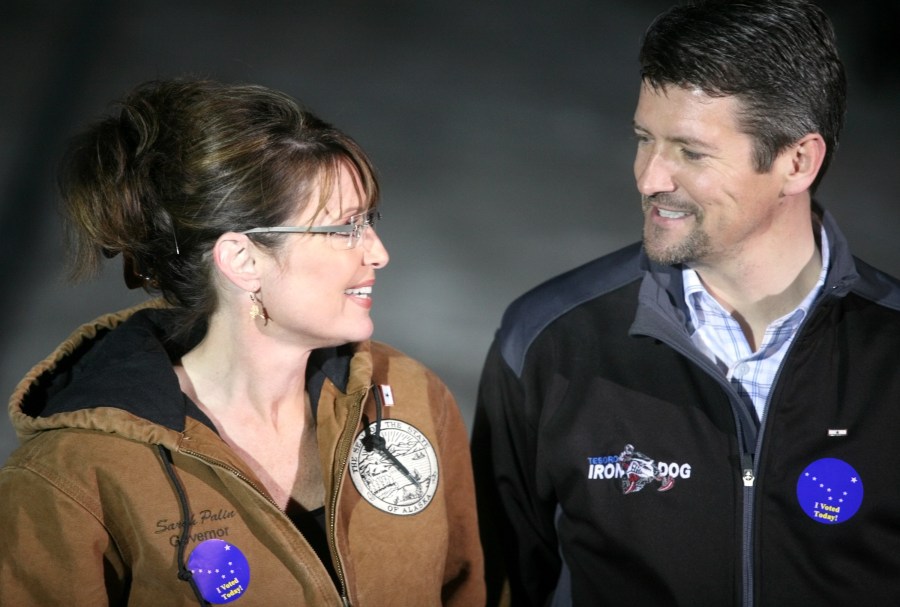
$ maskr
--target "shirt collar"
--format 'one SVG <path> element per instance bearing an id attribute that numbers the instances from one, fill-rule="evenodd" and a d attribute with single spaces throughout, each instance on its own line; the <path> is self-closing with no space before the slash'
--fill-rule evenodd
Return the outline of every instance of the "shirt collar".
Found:
<path id="1" fill-rule="evenodd" d="M 689 329 L 692 333 L 701 325 L 703 316 L 700 312 L 705 307 L 708 311 L 711 307 L 721 309 L 721 305 L 709 294 L 695 270 L 686 266 L 682 270 L 683 289 L 685 302 L 688 309 L 690 325 Z M 825 283 L 830 263 L 830 250 L 827 232 L 818 221 L 814 224 L 819 227 L 819 248 L 822 258 L 822 267 L 815 285 L 795 309 L 772 324 L 779 324 L 793 318 L 798 324 L 806 316 Z"/>

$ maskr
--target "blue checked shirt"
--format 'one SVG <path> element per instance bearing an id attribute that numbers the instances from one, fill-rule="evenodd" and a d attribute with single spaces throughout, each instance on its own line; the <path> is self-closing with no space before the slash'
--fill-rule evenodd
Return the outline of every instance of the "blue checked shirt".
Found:
<path id="1" fill-rule="evenodd" d="M 823 228 L 821 238 L 822 268 L 817 283 L 795 310 L 772 322 L 767 328 L 757 352 L 752 352 L 739 324 L 706 290 L 696 272 L 690 268 L 683 269 L 683 280 L 685 299 L 689 312 L 691 337 L 695 345 L 712 360 L 749 404 L 755 408 L 757 419 L 762 420 L 769 394 L 782 360 L 814 301 L 824 285 L 829 263 L 829 253 L 827 237 Z"/>

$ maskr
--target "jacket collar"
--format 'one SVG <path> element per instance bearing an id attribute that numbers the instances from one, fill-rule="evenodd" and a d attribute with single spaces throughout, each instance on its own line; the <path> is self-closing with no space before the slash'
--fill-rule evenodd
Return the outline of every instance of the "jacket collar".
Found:
<path id="1" fill-rule="evenodd" d="M 186 417 L 190 416 L 212 425 L 199 408 L 182 393 L 172 365 L 199 336 L 192 335 L 181 341 L 173 339 L 165 330 L 177 314 L 177 310 L 149 307 L 139 308 L 106 315 L 81 327 L 48 358 L 35 369 L 39 373 L 21 396 L 21 411 L 28 416 L 47 419 L 62 414 L 70 414 L 106 407 L 125 412 L 159 426 L 179 432 L 183 431 Z M 59 419 L 81 419 L 81 415 Z"/>
<path id="2" fill-rule="evenodd" d="M 171 364 L 202 339 L 202 326 L 180 340 L 167 332 L 178 311 L 154 301 L 121 312 L 105 315 L 80 327 L 46 359 L 37 365 L 19 385 L 11 399 L 10 412 L 18 431 L 22 436 L 53 427 L 94 427 L 97 408 L 106 408 L 129 414 L 151 425 L 183 433 L 187 417 L 194 418 L 214 430 L 213 424 L 197 405 L 182 393 Z M 370 371 L 371 364 L 356 365 L 351 378 L 351 359 L 359 353 L 363 361 L 369 360 L 367 344 L 349 344 L 344 346 L 316 350 L 310 357 L 307 380 L 312 403 L 315 409 L 325 380 L 331 381 L 343 393 L 357 384 L 368 388 Z"/>
<path id="3" fill-rule="evenodd" d="M 640 334 L 658 326 L 657 320 L 660 316 L 667 322 L 683 328 L 688 314 L 683 294 L 682 265 L 671 266 L 658 264 L 650 260 L 642 247 L 640 264 L 644 274 L 640 290 L 638 311 L 631 329 L 631 334 Z M 850 252 L 847 241 L 831 214 L 814 202 L 813 212 L 820 218 L 828 239 L 830 258 L 830 266 L 822 292 L 841 297 L 853 290 L 868 291 L 866 285 L 861 283 L 856 260 Z M 671 328 L 665 332 L 672 334 Z"/>

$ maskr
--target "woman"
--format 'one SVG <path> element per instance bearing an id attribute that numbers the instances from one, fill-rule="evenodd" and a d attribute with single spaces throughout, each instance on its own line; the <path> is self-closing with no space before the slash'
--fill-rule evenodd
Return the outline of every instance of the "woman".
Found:
<path id="1" fill-rule="evenodd" d="M 354 141 L 277 92 L 260 87 L 177 80 L 143 84 L 123 101 L 119 114 L 96 123 L 71 144 L 59 182 L 73 234 L 75 275 L 85 276 L 106 258 L 122 253 L 127 283 L 164 296 L 146 305 L 102 317 L 79 328 L 19 384 L 11 402 L 11 417 L 23 443 L 0 472 L 0 603 L 14 605 L 193 605 L 239 601 L 245 605 L 476 605 L 483 602 L 482 569 L 465 428 L 452 396 L 436 375 L 391 347 L 370 341 L 374 272 L 388 264 L 388 254 L 374 229 L 379 188 L 370 162 Z"/>

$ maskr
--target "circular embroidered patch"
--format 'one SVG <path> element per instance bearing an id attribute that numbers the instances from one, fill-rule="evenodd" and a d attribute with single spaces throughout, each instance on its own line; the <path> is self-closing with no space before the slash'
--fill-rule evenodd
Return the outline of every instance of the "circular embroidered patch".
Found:
<path id="1" fill-rule="evenodd" d="M 400 420 L 382 420 L 379 434 L 375 436 L 376 422 L 358 435 L 351 449 L 349 468 L 352 481 L 359 493 L 372 505 L 388 513 L 399 515 L 411 515 L 422 511 L 431 501 L 438 485 L 439 473 L 435 450 L 425 435 L 413 426 Z"/>
<path id="2" fill-rule="evenodd" d="M 188 559 L 187 565 L 204 599 L 214 604 L 223 604 L 235 601 L 245 595 L 250 579 L 249 563 L 243 553 L 234 545 L 220 539 L 212 539 L 201 542 L 193 549 Z"/>
<path id="3" fill-rule="evenodd" d="M 854 468 L 842 460 L 833 458 L 824 458 L 811 463 L 800 475 L 797 485 L 797 496 L 800 506 L 807 515 L 815 521 L 824 524 L 839 524 L 845 522 L 854 516 L 860 508 L 864 493 L 862 480 Z"/>

